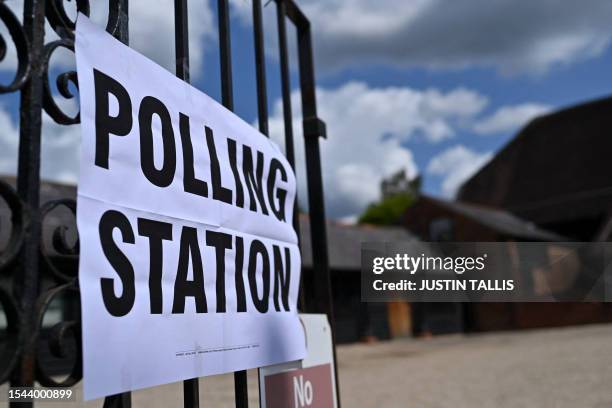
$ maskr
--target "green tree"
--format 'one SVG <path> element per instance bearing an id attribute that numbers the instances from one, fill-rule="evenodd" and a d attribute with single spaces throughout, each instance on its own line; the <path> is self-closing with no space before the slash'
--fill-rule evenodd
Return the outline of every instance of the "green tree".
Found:
<path id="1" fill-rule="evenodd" d="M 414 194 L 407 192 L 395 194 L 382 199 L 381 202 L 370 204 L 359 218 L 358 223 L 363 224 L 388 225 L 393 225 L 398 223 L 407 208 L 413 204 L 416 198 Z"/>
<path id="2" fill-rule="evenodd" d="M 379 202 L 370 204 L 357 221 L 361 224 L 388 225 L 397 224 L 408 207 L 413 204 L 418 196 L 421 185 L 421 180 L 420 176 L 409 180 L 404 170 L 401 170 L 381 182 L 381 194 L 382 198 Z"/>

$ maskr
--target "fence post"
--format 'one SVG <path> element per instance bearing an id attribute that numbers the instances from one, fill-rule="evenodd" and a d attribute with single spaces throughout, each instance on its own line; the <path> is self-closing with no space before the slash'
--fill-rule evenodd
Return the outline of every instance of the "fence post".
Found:
<path id="1" fill-rule="evenodd" d="M 44 44 L 45 0 L 29 0 L 24 2 L 23 29 L 30 48 L 30 77 L 21 89 L 20 102 L 20 131 L 17 182 L 17 192 L 24 204 L 25 215 L 30 219 L 26 224 L 24 240 L 18 259 L 18 264 L 14 274 L 14 293 L 19 305 L 20 316 L 18 334 L 18 362 L 11 379 L 11 386 L 30 386 L 34 384 L 36 363 L 35 359 L 38 334 L 36 305 L 39 289 L 39 261 L 41 229 L 39 211 L 40 157 L 41 138 L 44 62 Z M 11 402 L 10 407 L 31 407 L 34 403 L 19 403 Z"/>

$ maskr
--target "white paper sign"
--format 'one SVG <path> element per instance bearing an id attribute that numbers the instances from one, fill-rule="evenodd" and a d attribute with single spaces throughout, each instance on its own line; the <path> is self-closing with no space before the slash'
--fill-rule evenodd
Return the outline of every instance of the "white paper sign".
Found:
<path id="1" fill-rule="evenodd" d="M 118 41 L 83 16 L 79 15 L 76 33 L 76 57 L 80 93 L 82 140 L 77 220 L 80 237 L 79 283 L 81 289 L 85 399 L 90 399 L 174 381 L 274 364 L 304 358 L 305 340 L 296 309 L 301 261 L 292 219 L 296 187 L 295 177 L 279 147 L 217 102 Z"/>

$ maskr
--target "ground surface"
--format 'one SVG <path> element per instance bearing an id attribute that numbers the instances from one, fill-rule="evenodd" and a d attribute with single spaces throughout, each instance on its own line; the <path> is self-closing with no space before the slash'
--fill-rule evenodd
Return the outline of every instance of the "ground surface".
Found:
<path id="1" fill-rule="evenodd" d="M 338 347 L 340 383 L 343 407 L 457 407 L 552 407 L 559 408 L 612 407 L 612 324 L 569 328 L 466 336 L 441 337 L 428 340 L 399 340 L 374 344 L 358 344 Z M 216 376 L 200 380 L 201 407 L 233 407 L 233 382 L 231 376 Z M 167 407 L 182 406 L 181 384 L 171 384 L 133 393 L 133 407 Z M 257 407 L 257 380 L 255 371 L 249 372 L 250 406 Z M 100 400 L 82 406 L 91 407 L 102 407 Z M 82 404 L 69 404 L 74 408 Z"/>

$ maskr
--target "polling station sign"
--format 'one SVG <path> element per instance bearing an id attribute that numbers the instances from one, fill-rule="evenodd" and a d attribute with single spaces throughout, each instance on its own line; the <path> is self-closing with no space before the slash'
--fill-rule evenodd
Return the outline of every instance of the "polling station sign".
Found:
<path id="1" fill-rule="evenodd" d="M 82 136 L 77 218 L 80 240 L 79 284 L 81 290 L 85 400 L 174 381 L 280 363 L 305 357 L 305 338 L 296 310 L 301 259 L 292 220 L 296 191 L 296 178 L 278 146 L 218 103 L 112 37 L 80 14 L 76 30 L 76 56 L 80 95 Z"/>

